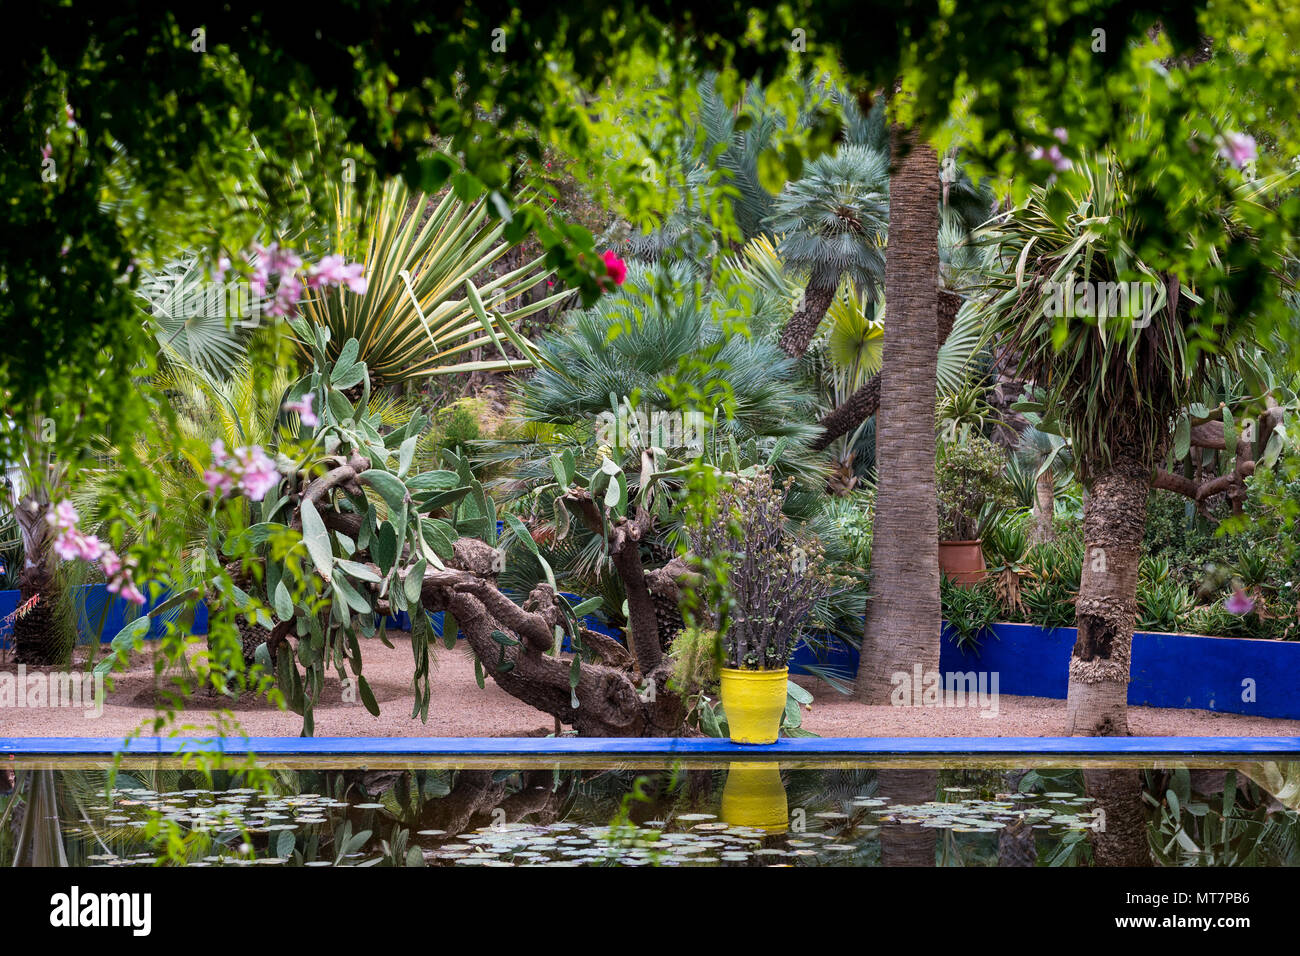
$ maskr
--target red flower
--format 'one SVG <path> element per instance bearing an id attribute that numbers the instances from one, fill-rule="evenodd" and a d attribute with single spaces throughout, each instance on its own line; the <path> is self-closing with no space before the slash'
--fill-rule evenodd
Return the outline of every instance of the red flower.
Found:
<path id="1" fill-rule="evenodd" d="M 608 275 L 613 279 L 615 285 L 621 285 L 625 280 L 627 273 L 627 268 L 625 263 L 613 250 L 607 250 L 602 257 L 606 267 Z"/>

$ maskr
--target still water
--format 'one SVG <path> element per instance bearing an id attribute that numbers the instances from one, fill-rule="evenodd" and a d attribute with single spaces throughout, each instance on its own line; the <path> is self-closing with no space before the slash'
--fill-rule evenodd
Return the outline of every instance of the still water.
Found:
<path id="1" fill-rule="evenodd" d="M 512 766 L 406 762 L 384 766 L 271 766 L 205 761 L 17 765 L 0 776 L 0 865 L 145 866 L 430 866 L 457 867 L 576 866 L 1076 866 L 1101 864 L 1119 852 L 1165 865 L 1298 865 L 1300 859 L 1300 763 L 1233 760 L 1166 760 L 1139 766 L 1032 766 L 918 765 L 746 761 L 587 766 L 515 759 Z"/>

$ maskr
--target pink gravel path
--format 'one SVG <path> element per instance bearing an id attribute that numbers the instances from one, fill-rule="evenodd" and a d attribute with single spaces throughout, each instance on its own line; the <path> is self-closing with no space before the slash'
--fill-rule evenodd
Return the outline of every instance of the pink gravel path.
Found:
<path id="1" fill-rule="evenodd" d="M 360 703 L 343 703 L 337 679 L 327 679 L 325 700 L 316 707 L 316 736 L 532 736 L 551 732 L 554 721 L 499 689 L 490 679 L 482 691 L 475 683 L 472 660 L 464 649 L 438 650 L 432 676 L 433 691 L 427 724 L 410 718 L 412 656 L 404 634 L 390 632 L 394 650 L 373 639 L 363 642 L 364 672 L 380 704 L 381 716 L 373 718 Z M 822 736 L 1052 736 L 1064 734 L 1065 701 L 1044 698 L 1001 696 L 996 717 L 981 718 L 972 708 L 912 708 L 863 705 L 820 682 L 801 679 L 816 695 L 812 710 L 804 715 L 804 727 Z M 89 719 L 79 710 L 64 708 L 0 708 L 0 736 L 122 736 L 153 720 L 156 697 L 151 655 L 145 654 L 116 682 L 99 719 Z M 1242 736 L 1300 736 L 1300 720 L 1284 720 L 1193 710 L 1134 707 L 1129 710 L 1130 729 L 1135 735 Z M 244 733 L 253 736 L 298 736 L 302 718 L 250 698 L 225 704 Z M 182 722 L 198 732 L 211 724 L 216 698 L 201 695 L 191 700 Z"/>

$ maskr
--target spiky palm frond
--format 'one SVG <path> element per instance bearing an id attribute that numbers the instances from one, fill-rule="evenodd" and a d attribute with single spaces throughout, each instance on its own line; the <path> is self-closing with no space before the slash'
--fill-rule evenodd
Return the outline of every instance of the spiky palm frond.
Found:
<path id="1" fill-rule="evenodd" d="M 160 269 L 143 271 L 136 294 L 145 301 L 148 320 L 158 342 L 161 354 L 169 361 L 183 363 L 219 379 L 241 363 L 247 354 L 247 346 L 261 310 L 261 302 L 254 297 L 247 282 L 218 283 L 210 280 L 206 263 L 197 255 L 187 254 L 165 263 Z"/>
<path id="2" fill-rule="evenodd" d="M 794 385 L 795 365 L 768 341 L 728 333 L 723 324 L 727 304 L 714 298 L 699 299 L 687 273 L 676 265 L 667 267 L 631 267 L 627 280 L 617 294 L 605 297 L 595 308 L 575 313 L 564 331 L 537 343 L 541 367 L 521 392 L 521 411 L 526 418 L 539 422 L 568 423 L 591 421 L 610 408 L 610 394 L 620 398 L 637 394 L 648 407 L 668 411 L 674 403 L 667 390 L 671 376 L 674 390 L 689 389 L 702 396 L 727 392 L 734 398 L 735 416 L 718 423 L 724 434 L 743 442 L 753 437 L 807 439 L 814 429 L 804 419 L 809 410 L 809 397 Z"/>
<path id="3" fill-rule="evenodd" d="M 788 268 L 808 274 L 814 288 L 834 289 L 845 275 L 863 292 L 872 292 L 884 283 L 884 247 L 888 221 L 889 155 L 862 146 L 844 145 L 833 155 L 822 156 L 810 163 L 799 180 L 788 184 L 777 198 L 768 225 L 781 236 L 779 252 Z"/>
<path id="4" fill-rule="evenodd" d="M 376 381 L 391 383 L 422 377 L 480 370 L 503 370 L 526 366 L 532 357 L 532 347 L 516 333 L 512 323 L 550 307 L 568 293 L 562 291 L 526 304 L 521 297 L 549 275 L 539 259 L 497 275 L 490 274 L 512 245 L 502 240 L 506 222 L 491 217 L 486 198 L 467 204 L 450 191 L 436 202 L 425 194 L 411 195 L 400 176 L 358 202 L 352 190 L 337 190 L 331 240 L 333 252 L 363 263 L 369 286 L 359 297 L 342 285 L 320 290 L 304 299 L 303 314 L 310 322 L 330 328 L 331 358 L 354 336 L 361 343 L 360 357 Z M 464 360 L 466 354 L 483 347 L 500 357 L 483 360 Z M 524 359 L 508 359 L 503 344 L 513 343 Z M 356 223 L 368 223 L 367 238 L 362 242 Z"/>
<path id="5" fill-rule="evenodd" d="M 1129 237 L 1136 224 L 1117 164 L 1103 157 L 1081 167 L 1082 186 L 1064 193 L 1064 204 L 1047 187 L 1032 187 L 1028 200 L 992 225 L 990 237 L 998 252 L 998 266 L 987 279 L 994 298 L 981 309 L 990 331 L 1000 336 L 1002 346 L 1020 357 L 1020 370 L 1048 392 L 1048 404 L 1057 409 L 1072 436 L 1081 468 L 1087 471 L 1109 461 L 1113 446 L 1120 442 L 1153 461 L 1167 438 L 1171 414 L 1190 397 L 1203 363 L 1187 347 L 1187 330 L 1200 299 L 1136 257 Z M 1146 323 L 1124 313 L 1074 316 L 1060 314 L 1054 289 L 1132 281 L 1145 283 L 1158 294 Z M 1166 292 L 1172 288 L 1176 294 L 1167 301 Z"/>

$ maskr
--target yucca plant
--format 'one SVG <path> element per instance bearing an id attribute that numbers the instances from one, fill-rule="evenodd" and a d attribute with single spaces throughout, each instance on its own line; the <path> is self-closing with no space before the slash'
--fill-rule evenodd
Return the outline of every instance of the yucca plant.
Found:
<path id="1" fill-rule="evenodd" d="M 1185 277 L 1182 283 L 1136 257 L 1130 237 L 1140 224 L 1136 208 L 1124 191 L 1122 170 L 1105 156 L 1088 160 L 1066 184 L 1032 188 L 1026 202 L 997 221 L 990 234 L 1001 264 L 989 276 L 990 301 L 983 313 L 1008 354 L 1019 355 L 1020 372 L 1045 390 L 1040 410 L 1058 417 L 1072 441 L 1076 471 L 1089 490 L 1084 517 L 1086 552 L 1076 610 L 1078 637 L 1069 669 L 1069 733 L 1125 734 L 1130 651 L 1136 609 L 1136 588 L 1149 489 L 1154 471 L 1169 444 L 1175 412 L 1200 393 L 1206 362 L 1187 343 L 1193 324 L 1234 315 L 1230 301 L 1203 302 Z M 1095 308 L 1103 287 L 1093 283 L 1130 283 L 1152 291 L 1139 315 L 1131 309 Z M 1253 333 L 1249 316 L 1227 322 L 1221 344 L 1226 362 Z M 1061 289 L 1096 293 L 1079 308 L 1061 308 Z M 1223 217 L 1226 232 L 1248 242 L 1245 230 L 1229 210 Z M 1215 256 L 1208 254 L 1207 270 L 1217 269 Z"/>
<path id="2" fill-rule="evenodd" d="M 329 328 L 331 359 L 350 338 L 360 342 L 359 360 L 367 365 L 374 384 L 393 383 L 421 377 L 525 367 L 532 361 L 532 345 L 515 331 L 514 324 L 559 302 L 568 292 L 561 291 L 527 302 L 522 297 L 547 279 L 549 272 L 539 258 L 495 274 L 512 245 L 503 238 L 506 222 L 491 217 L 486 198 L 467 203 L 451 191 L 437 198 L 411 193 L 399 176 L 359 200 L 352 189 L 340 188 L 336 196 L 330 248 L 349 261 L 363 262 L 368 287 L 360 297 L 340 286 L 318 291 L 304 301 L 303 314 L 311 323 Z M 477 360 L 472 354 L 485 347 L 496 357 Z M 513 344 L 522 358 L 509 358 L 505 345 Z M 364 241 L 357 227 L 363 221 L 367 227 Z"/>

